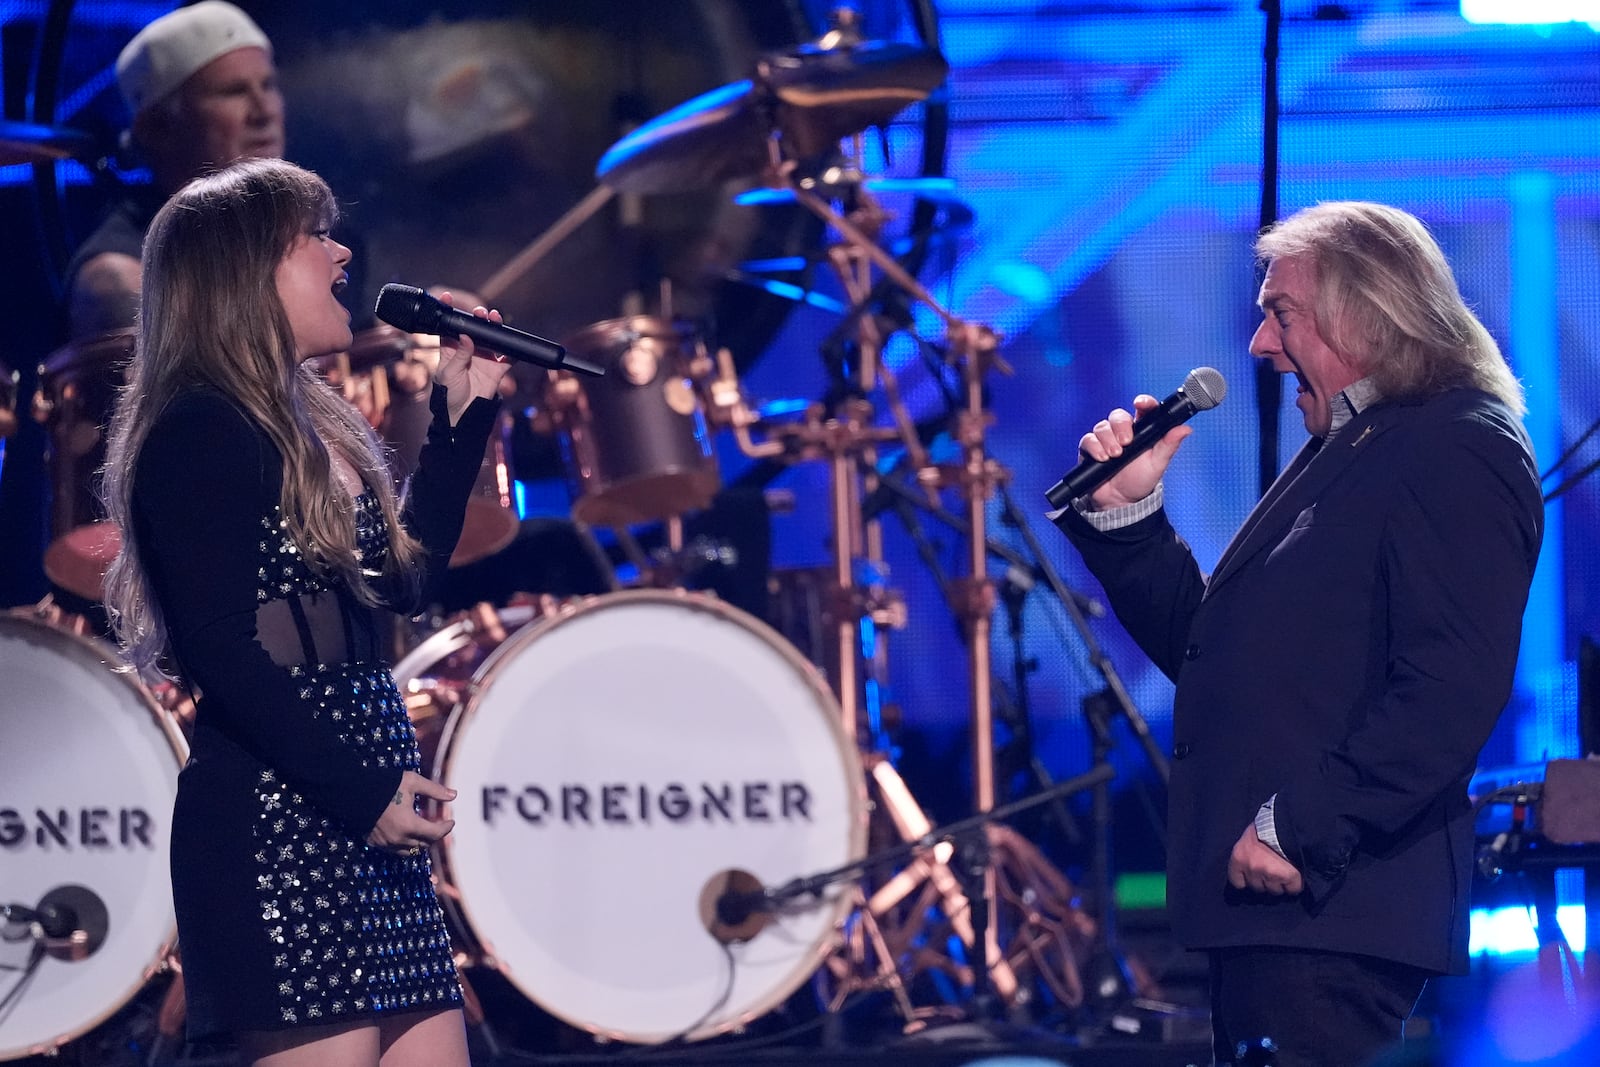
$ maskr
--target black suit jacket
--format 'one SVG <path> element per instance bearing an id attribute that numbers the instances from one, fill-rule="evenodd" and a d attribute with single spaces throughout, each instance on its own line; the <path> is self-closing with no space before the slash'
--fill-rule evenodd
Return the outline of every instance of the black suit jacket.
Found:
<path id="1" fill-rule="evenodd" d="M 1176 935 L 1189 947 L 1280 946 L 1362 953 L 1444 972 L 1465 970 L 1474 833 L 1466 781 L 1510 692 L 1526 599 L 1543 533 L 1537 469 L 1522 424 L 1500 401 L 1475 390 L 1454 390 L 1421 401 L 1375 404 L 1351 421 L 1326 448 L 1310 441 L 1247 519 L 1207 580 L 1163 513 L 1109 534 L 1096 531 L 1069 507 L 1057 520 L 1103 585 L 1119 618 L 1148 655 L 1175 682 L 1173 770 L 1169 798 L 1169 906 Z M 1265 800 L 1274 796 L 1279 843 L 1306 880 L 1304 894 L 1286 899 L 1232 890 L 1225 879 L 1230 850 Z"/>

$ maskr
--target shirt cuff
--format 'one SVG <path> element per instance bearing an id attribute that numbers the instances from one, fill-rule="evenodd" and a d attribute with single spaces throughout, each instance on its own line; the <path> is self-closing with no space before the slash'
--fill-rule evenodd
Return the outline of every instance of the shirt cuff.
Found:
<path id="1" fill-rule="evenodd" d="M 1095 529 L 1101 532 L 1108 532 L 1130 526 L 1159 512 L 1164 505 L 1164 491 L 1162 483 L 1158 482 L 1153 491 L 1143 499 L 1130 504 L 1099 510 L 1088 508 L 1088 496 L 1080 497 L 1068 505 Z M 1052 521 L 1067 509 L 1063 508 L 1050 513 L 1047 517 Z"/>
<path id="2" fill-rule="evenodd" d="M 1275 825 L 1275 807 L 1276 793 L 1260 807 L 1255 817 L 1254 824 L 1257 837 L 1281 857 L 1288 859 L 1280 845 Z"/>

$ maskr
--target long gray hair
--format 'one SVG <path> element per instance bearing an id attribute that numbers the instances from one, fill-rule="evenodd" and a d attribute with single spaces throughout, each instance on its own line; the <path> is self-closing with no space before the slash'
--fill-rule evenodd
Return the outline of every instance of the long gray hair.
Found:
<path id="1" fill-rule="evenodd" d="M 1466 305 L 1442 250 L 1420 220 L 1403 211 L 1374 202 L 1325 202 L 1297 212 L 1259 237 L 1255 249 L 1260 260 L 1289 258 L 1305 260 L 1314 267 L 1318 294 L 1313 311 L 1318 330 L 1331 347 L 1371 377 L 1383 396 L 1397 399 L 1429 395 L 1453 388 L 1472 387 L 1497 396 L 1519 415 L 1525 412 L 1523 391 L 1492 336 Z"/>
<path id="2" fill-rule="evenodd" d="M 290 535 L 312 568 L 341 577 L 364 603 L 378 604 L 379 596 L 359 568 L 352 502 L 331 472 L 330 447 L 350 462 L 379 501 L 392 545 L 385 575 L 415 589 L 422 550 L 401 525 L 397 498 L 374 434 L 358 413 L 300 361 L 275 281 L 276 268 L 298 239 L 332 225 L 337 209 L 327 185 L 313 173 L 279 160 L 247 160 L 191 182 L 172 197 L 154 219 L 144 244 L 142 298 L 135 354 L 110 423 L 101 492 L 107 515 L 121 528 L 122 546 L 106 577 L 106 606 L 115 632 L 136 668 L 149 668 L 167 645 L 165 624 L 140 564 L 132 516 L 133 479 L 138 455 L 151 425 L 179 391 L 203 384 L 224 393 L 267 434 L 283 459 L 280 505 Z"/>

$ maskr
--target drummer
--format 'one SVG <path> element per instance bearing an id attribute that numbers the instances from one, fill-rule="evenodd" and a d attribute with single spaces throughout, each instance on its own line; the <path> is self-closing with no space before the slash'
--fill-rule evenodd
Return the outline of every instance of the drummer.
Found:
<path id="1" fill-rule="evenodd" d="M 204 0 L 165 15 L 143 28 L 121 52 L 116 63 L 118 86 L 133 118 L 128 135 L 144 155 L 154 179 L 150 186 L 132 187 L 75 253 L 67 269 L 66 297 L 69 340 L 75 341 L 133 326 L 140 293 L 140 256 L 145 230 L 168 196 L 196 176 L 243 158 L 281 158 L 284 148 L 284 104 L 270 41 L 249 15 L 224 0 Z"/>

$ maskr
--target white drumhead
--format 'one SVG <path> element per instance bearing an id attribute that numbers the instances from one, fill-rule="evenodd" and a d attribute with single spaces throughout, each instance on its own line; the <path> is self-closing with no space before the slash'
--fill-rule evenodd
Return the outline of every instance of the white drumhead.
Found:
<path id="1" fill-rule="evenodd" d="M 0 823 L 0 903 L 35 907 L 50 890 L 81 885 L 103 903 L 108 915 L 106 940 L 85 959 L 69 960 L 47 955 L 0 1015 L 0 1060 L 16 1058 L 71 1039 L 100 1023 L 133 997 L 170 949 L 176 933 L 168 863 L 171 817 L 185 744 L 168 716 L 133 676 L 115 672 L 116 657 L 108 648 L 23 617 L 0 616 Z M 0 943 L 0 1001 L 12 993 L 35 944 L 30 940 Z"/>
<path id="2" fill-rule="evenodd" d="M 712 599 L 678 592 L 632 591 L 591 599 L 513 635 L 483 664 L 470 698 L 453 718 L 442 747 L 441 779 L 460 791 L 443 854 L 458 916 L 505 976 L 529 998 L 568 1023 L 620 1040 L 652 1044 L 685 1033 L 702 1039 L 770 1011 L 816 969 L 850 903 L 838 885 L 785 911 L 749 942 L 732 944 L 732 988 L 727 956 L 702 919 L 701 897 L 709 882 L 730 869 L 749 872 L 768 888 L 858 860 L 865 848 L 865 786 L 854 746 L 841 729 L 839 708 L 818 673 L 765 624 Z"/>

